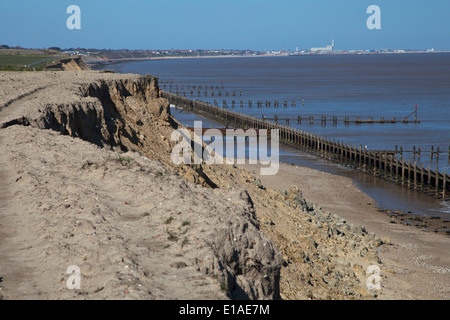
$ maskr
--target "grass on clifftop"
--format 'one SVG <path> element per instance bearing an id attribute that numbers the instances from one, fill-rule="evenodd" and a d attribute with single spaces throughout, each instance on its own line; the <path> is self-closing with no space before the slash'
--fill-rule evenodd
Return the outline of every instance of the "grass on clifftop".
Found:
<path id="1" fill-rule="evenodd" d="M 40 68 L 36 68 L 19 66 L 3 65 L 4 66 L 0 65 L 0 71 L 42 71 L 45 69 L 41 67 Z"/>
<path id="2" fill-rule="evenodd" d="M 44 70 L 48 66 L 58 62 L 61 58 L 61 56 L 52 54 L 47 54 L 40 52 L 35 54 L 31 53 L 17 52 L 4 52 L 4 50 L 0 52 L 0 71 L 40 71 Z"/>
<path id="3" fill-rule="evenodd" d="M 0 65 L 4 66 L 5 65 L 23 66 L 31 64 L 51 57 L 52 56 L 46 55 L 0 55 Z"/>

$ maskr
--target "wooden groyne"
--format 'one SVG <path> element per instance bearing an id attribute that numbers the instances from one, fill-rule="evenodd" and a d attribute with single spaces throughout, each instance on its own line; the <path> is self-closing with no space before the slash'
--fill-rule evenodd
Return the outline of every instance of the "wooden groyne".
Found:
<path id="1" fill-rule="evenodd" d="M 396 146 L 396 150 L 369 150 L 360 146 L 354 146 L 317 135 L 263 119 L 238 113 L 230 110 L 226 110 L 201 101 L 194 101 L 187 98 L 164 92 L 163 96 L 172 104 L 192 111 L 223 123 L 228 127 L 263 129 L 278 129 L 280 133 L 280 143 L 308 152 L 317 156 L 389 181 L 407 188 L 446 200 L 450 193 L 450 177 L 445 171 L 442 173 L 437 170 L 432 170 L 429 166 L 425 168 L 410 160 L 404 161 Z"/>
<path id="2" fill-rule="evenodd" d="M 398 119 L 394 117 L 390 119 L 385 119 L 383 116 L 378 119 L 371 117 L 364 119 L 358 116 L 353 118 L 347 117 L 330 116 L 332 117 L 322 116 L 319 118 L 314 118 L 314 116 L 303 117 L 299 115 L 295 118 L 289 117 L 279 117 L 276 115 L 269 117 L 262 115 L 262 119 L 275 122 L 284 121 L 287 125 L 291 122 L 297 122 L 297 124 L 308 123 L 312 125 L 313 124 L 327 125 L 329 122 L 333 125 L 337 125 L 339 123 L 344 123 L 345 125 L 354 124 L 382 124 L 409 123 L 420 123 L 420 119 L 410 120 L 406 117 L 401 118 L 403 119 Z"/>
<path id="3" fill-rule="evenodd" d="M 363 118 L 359 116 L 351 117 L 347 116 L 343 117 L 333 116 L 320 116 L 320 118 L 314 118 L 314 116 L 305 117 L 297 114 L 297 117 L 279 117 L 276 114 L 269 117 L 262 114 L 262 119 L 273 121 L 276 123 L 283 121 L 287 124 L 291 122 L 296 121 L 298 125 L 303 122 L 311 124 L 317 124 L 326 125 L 329 123 L 336 126 L 338 123 L 342 123 L 346 125 L 355 124 L 389 124 L 402 123 L 406 124 L 411 123 L 420 123 L 420 118 L 417 117 L 417 113 L 413 120 L 409 120 L 409 115 L 400 119 L 394 117 L 390 118 L 381 117 L 378 119 L 371 117 Z M 267 100 L 263 101 L 259 100 L 255 102 L 251 100 L 245 101 L 240 99 L 239 101 L 232 99 L 231 102 L 224 100 L 222 102 L 222 109 L 234 108 L 247 106 L 251 109 L 252 107 L 261 108 L 268 108 L 272 107 L 277 108 L 282 107 L 286 108 L 289 106 L 296 107 L 296 101 L 294 100 L 290 102 L 286 100 L 282 101 L 274 100 L 275 101 Z M 220 107 L 218 101 L 216 99 L 212 103 L 215 107 Z M 168 94 L 172 94 L 176 96 L 181 96 L 178 92 L 174 93 L 169 91 Z M 198 92 L 198 97 L 201 97 L 201 91 Z M 185 93 L 183 92 L 182 96 L 186 97 Z M 208 94 L 205 90 L 205 96 Z"/>

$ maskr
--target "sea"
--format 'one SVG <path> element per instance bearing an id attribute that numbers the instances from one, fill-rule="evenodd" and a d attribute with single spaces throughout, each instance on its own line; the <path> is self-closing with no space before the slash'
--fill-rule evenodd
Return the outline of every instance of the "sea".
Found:
<path id="1" fill-rule="evenodd" d="M 222 108 L 224 99 L 228 109 L 261 118 L 279 118 L 278 122 L 285 124 L 287 118 L 291 127 L 355 146 L 375 150 L 403 150 L 403 158 L 435 170 L 450 173 L 450 53 L 407 53 L 401 54 L 323 55 L 171 59 L 126 62 L 108 65 L 107 69 L 122 73 L 148 74 L 159 77 L 161 89 L 193 99 L 213 103 Z M 450 203 L 424 195 L 322 159 L 293 148 L 280 147 L 280 161 L 341 175 L 351 177 L 357 186 L 372 197 L 380 209 L 399 210 L 416 214 L 438 216 L 450 219 Z M 203 120 L 203 127 L 225 127 L 221 124 L 178 108 L 171 108 L 171 112 L 177 120 L 186 125 L 193 126 L 195 120 Z M 354 123 L 357 118 L 363 120 L 401 120 L 395 123 Z M 431 150 L 440 152 L 438 158 L 435 154 L 431 157 Z M 263 101 L 262 106 L 258 108 L 256 101 Z M 343 121 L 346 117 L 351 121 L 347 124 Z M 300 124 L 297 120 L 299 115 L 302 119 Z M 412 153 L 420 149 L 422 153 Z M 336 124 L 329 120 L 337 119 Z M 327 122 L 321 122 L 326 116 Z M 265 104 L 270 100 L 270 107 Z M 278 100 L 278 107 L 273 106 Z"/>

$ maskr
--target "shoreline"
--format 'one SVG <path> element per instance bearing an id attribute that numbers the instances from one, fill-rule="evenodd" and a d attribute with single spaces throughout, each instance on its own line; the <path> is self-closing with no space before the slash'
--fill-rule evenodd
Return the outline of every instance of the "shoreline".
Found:
<path id="1" fill-rule="evenodd" d="M 326 56 L 349 56 L 372 55 L 390 55 L 413 54 L 433 54 L 450 53 L 450 51 L 441 51 L 437 52 L 389 52 L 367 53 L 344 53 L 322 54 L 312 54 L 290 55 L 269 54 L 257 55 L 227 55 L 205 56 L 175 56 L 153 57 L 137 57 L 109 59 L 93 59 L 91 60 L 83 56 L 83 61 L 89 65 L 111 65 L 119 63 L 143 61 L 160 60 L 185 59 L 198 59 L 221 58 L 253 58 L 276 57 L 295 57 Z"/>
<path id="2" fill-rule="evenodd" d="M 350 56 L 373 55 L 384 55 L 417 54 L 431 54 L 450 53 L 450 51 L 441 51 L 437 52 L 379 52 L 375 53 L 371 52 L 361 53 L 344 53 L 322 54 L 313 54 L 291 55 L 268 54 L 260 55 L 228 55 L 206 56 L 188 56 L 166 57 L 144 57 L 108 59 L 94 59 L 90 60 L 85 57 L 82 58 L 84 62 L 91 67 L 112 65 L 120 63 L 135 62 L 143 61 L 162 60 L 187 59 L 197 59 L 228 58 L 247 58 L 282 57 L 303 57 L 326 56 Z"/>
<path id="3" fill-rule="evenodd" d="M 280 168 L 284 167 L 287 168 L 307 170 L 325 175 L 335 176 L 338 179 L 348 179 L 354 187 L 367 197 L 369 198 L 370 206 L 375 209 L 380 213 L 380 217 L 383 216 L 390 218 L 390 223 L 395 224 L 397 223 L 412 228 L 416 228 L 421 231 L 433 233 L 446 237 L 450 237 L 450 216 L 447 218 L 443 218 L 438 215 L 432 216 L 423 215 L 418 213 L 414 213 L 410 211 L 406 212 L 393 207 L 383 207 L 371 196 L 369 192 L 363 190 L 358 184 L 359 182 L 357 178 L 340 173 L 330 172 L 305 165 L 301 165 L 283 161 L 280 161 Z M 242 166 L 249 170 L 256 172 L 253 167 L 254 165 L 246 164 Z M 260 177 L 267 177 L 262 180 L 265 180 L 272 184 L 270 176 L 259 176 Z M 287 184 L 283 190 L 281 186 L 276 184 L 280 192 L 288 189 Z M 319 199 L 318 205 L 322 204 Z M 312 194 L 310 198 L 315 198 Z"/>
<path id="4" fill-rule="evenodd" d="M 377 202 L 379 201 L 377 209 L 382 213 L 394 219 L 398 223 L 411 225 L 428 232 L 432 232 L 436 230 L 440 233 L 450 235 L 450 216 L 441 205 L 441 200 L 424 194 L 418 193 L 399 187 L 395 184 L 389 182 L 382 179 L 361 173 L 357 170 L 353 170 L 343 167 L 338 164 L 319 158 L 296 161 L 295 156 L 298 150 L 289 146 L 280 145 L 284 155 L 280 159 L 280 163 L 295 166 L 304 166 L 314 170 L 344 177 L 351 179 L 357 186 L 360 190 L 372 198 Z M 205 127 L 220 127 L 224 124 L 219 121 L 205 117 L 207 116 L 197 114 L 191 110 L 187 112 L 205 123 Z M 187 120 L 183 118 L 184 113 L 179 113 L 173 110 L 172 114 L 177 120 L 183 123 L 193 121 L 192 116 Z M 297 151 L 291 154 L 291 150 Z M 306 152 L 305 155 L 311 155 Z"/>
<path id="5" fill-rule="evenodd" d="M 429 224 L 427 232 L 438 232 L 443 234 L 450 235 L 450 215 L 443 203 L 441 199 L 426 194 L 418 193 L 411 189 L 405 189 L 397 184 L 366 174 L 358 170 L 351 169 L 330 161 L 319 158 L 313 160 L 301 161 L 297 163 L 291 160 L 291 155 L 286 159 L 280 159 L 280 163 L 292 166 L 305 167 L 325 173 L 351 179 L 357 188 L 370 197 L 377 203 L 377 209 L 381 212 L 395 219 L 399 223 L 408 224 L 423 229 Z M 283 146 L 288 153 L 291 147 L 287 146 Z M 306 152 L 305 155 L 312 155 Z M 447 228 L 447 233 L 443 229 Z"/>
<path id="6" fill-rule="evenodd" d="M 439 232 L 445 232 L 444 227 L 450 228 L 449 221 L 448 208 L 441 200 L 422 192 L 404 187 L 398 187 L 399 184 L 386 179 L 379 179 L 359 168 L 356 170 L 340 165 L 334 161 L 329 161 L 320 157 L 316 157 L 308 152 L 303 152 L 298 148 L 284 145 L 280 145 L 283 154 L 279 161 L 308 167 L 333 174 L 349 177 L 354 180 L 361 189 L 379 202 L 379 208 L 386 213 L 398 218 L 398 223 L 409 222 L 414 225 L 419 225 L 419 227 L 436 226 Z M 178 121 L 191 124 L 195 119 L 200 120 L 205 122 L 205 127 L 222 127 L 224 124 L 218 119 L 214 120 L 209 118 L 204 114 L 199 114 L 191 110 L 185 110 L 189 116 L 175 110 L 173 114 Z M 440 220 L 441 223 L 436 223 Z M 442 219 L 435 219 L 439 217 Z"/>
<path id="7" fill-rule="evenodd" d="M 155 57 L 127 58 L 107 59 L 103 60 L 101 59 L 95 59 L 91 60 L 84 58 L 83 59 L 84 62 L 91 67 L 96 66 L 104 66 L 117 64 L 121 63 L 132 62 L 148 61 L 157 60 L 163 60 L 186 59 L 199 59 L 222 58 L 251 58 L 274 57 L 279 57 L 279 55 L 219 55 L 217 56 L 194 56 L 160 57 Z"/>

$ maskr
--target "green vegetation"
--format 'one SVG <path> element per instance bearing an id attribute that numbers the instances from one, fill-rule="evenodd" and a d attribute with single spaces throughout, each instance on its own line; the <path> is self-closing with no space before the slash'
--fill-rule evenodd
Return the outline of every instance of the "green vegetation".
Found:
<path id="1" fill-rule="evenodd" d="M 220 289 L 225 292 L 228 292 L 228 287 L 224 280 L 221 279 L 218 274 L 214 274 L 213 277 L 215 279 L 220 282 Z"/>
<path id="2" fill-rule="evenodd" d="M 41 67 L 36 68 L 35 66 L 34 68 L 28 67 L 17 66 L 5 65 L 0 65 L 0 71 L 42 71 L 45 69 Z"/>
<path id="3" fill-rule="evenodd" d="M 170 224 L 174 219 L 173 217 L 168 217 L 170 218 L 166 219 L 164 223 L 166 224 Z"/>
<path id="4" fill-rule="evenodd" d="M 38 50 L 18 49 L 8 49 L 4 47 L 0 49 L 0 71 L 40 71 L 44 70 L 49 66 L 58 62 L 63 57 L 60 52 L 56 55 L 57 51 Z"/>
<path id="5" fill-rule="evenodd" d="M 124 157 L 120 156 L 117 160 L 119 162 L 123 164 L 124 163 L 130 163 L 133 159 L 130 157 Z"/>
<path id="6" fill-rule="evenodd" d="M 52 58 L 48 55 L 0 55 L 0 65 L 8 65 L 23 66 L 38 62 L 45 59 Z"/>
<path id="7" fill-rule="evenodd" d="M 225 282 L 223 281 L 220 282 L 220 287 L 222 291 L 227 292 L 228 292 L 228 288 Z"/>

